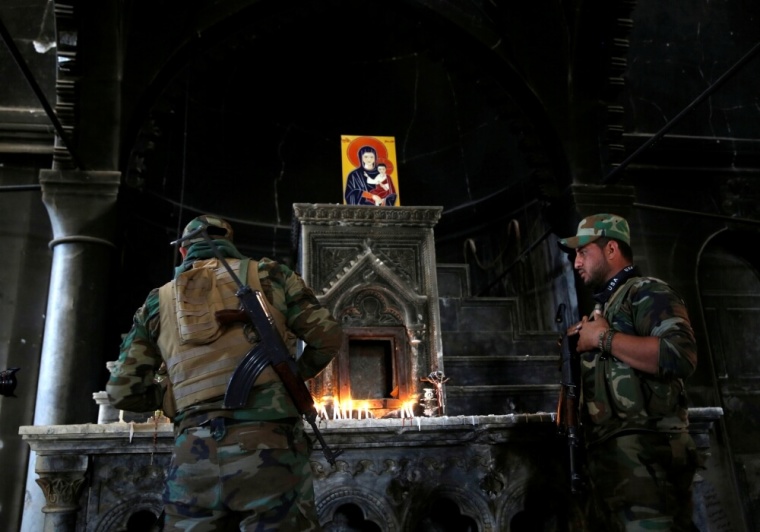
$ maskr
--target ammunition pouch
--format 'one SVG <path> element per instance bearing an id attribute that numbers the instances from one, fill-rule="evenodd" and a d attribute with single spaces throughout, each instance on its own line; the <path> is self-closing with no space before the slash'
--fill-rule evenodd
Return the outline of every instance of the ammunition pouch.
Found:
<path id="1" fill-rule="evenodd" d="M 686 422 L 686 400 L 683 383 L 680 379 L 664 381 L 642 376 L 627 364 L 613 357 L 603 357 L 596 353 L 596 366 L 594 372 L 593 395 L 587 392 L 584 400 L 593 423 L 600 425 L 614 416 L 622 420 L 628 420 L 648 418 L 679 417 Z"/>

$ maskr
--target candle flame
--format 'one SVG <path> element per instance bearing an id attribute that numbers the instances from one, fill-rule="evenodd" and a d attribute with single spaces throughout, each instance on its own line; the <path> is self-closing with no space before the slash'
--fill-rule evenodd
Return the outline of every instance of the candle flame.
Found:
<path id="1" fill-rule="evenodd" d="M 355 419 L 368 419 L 376 417 L 370 413 L 370 402 L 366 400 L 358 401 L 354 401 L 350 396 L 341 402 L 338 398 L 332 398 L 328 401 L 323 399 L 318 399 L 313 397 L 314 405 L 317 412 L 318 416 L 326 420 L 330 419 L 330 415 L 328 412 L 328 407 L 332 407 L 332 420 Z M 356 418 L 354 418 L 354 412 L 356 412 Z M 411 411 L 411 406 L 408 410 Z"/>
<path id="2" fill-rule="evenodd" d="M 325 401 L 314 398 L 314 406 L 317 413 L 317 416 L 323 419 L 328 419 L 328 415 L 326 410 L 326 406 Z"/>
<path id="3" fill-rule="evenodd" d="M 414 418 L 414 411 L 413 413 L 414 405 L 415 401 L 407 401 L 402 404 L 400 411 L 402 419 L 405 417 Z"/>

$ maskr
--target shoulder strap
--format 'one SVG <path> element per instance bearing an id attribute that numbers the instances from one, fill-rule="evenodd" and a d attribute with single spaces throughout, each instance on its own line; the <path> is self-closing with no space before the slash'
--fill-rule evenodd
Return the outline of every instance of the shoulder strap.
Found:
<path id="1" fill-rule="evenodd" d="M 240 260 L 239 269 L 239 276 L 242 282 L 250 282 L 248 277 L 248 273 L 249 267 L 251 260 L 247 258 Z M 258 284 L 258 286 L 250 286 L 255 290 L 260 290 L 260 283 L 258 279 L 258 275 L 256 275 L 254 280 L 254 284 Z M 258 262 L 256 262 L 256 266 L 253 270 L 258 271 Z"/>
<path id="2" fill-rule="evenodd" d="M 252 289 L 263 293 L 258 273 L 258 261 L 253 261 L 247 258 L 240 261 L 240 278 L 246 280 Z M 280 334 L 284 339 L 287 329 L 285 315 L 276 308 L 264 297 L 263 299 L 266 304 L 269 311 L 272 315 L 277 329 Z M 250 264 L 253 264 L 251 275 L 248 274 Z"/>

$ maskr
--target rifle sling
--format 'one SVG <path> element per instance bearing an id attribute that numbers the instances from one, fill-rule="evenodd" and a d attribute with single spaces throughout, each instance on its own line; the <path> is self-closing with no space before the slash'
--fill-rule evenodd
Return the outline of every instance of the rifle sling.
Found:
<path id="1" fill-rule="evenodd" d="M 239 408 L 245 405 L 248 395 L 256 380 L 265 369 L 272 364 L 264 345 L 258 344 L 248 352 L 234 371 L 228 384 L 222 405 L 227 408 Z M 249 277 L 248 272 L 251 259 L 242 259 L 239 268 L 240 279 L 250 282 L 251 290 L 263 293 L 258 273 L 258 261 L 254 261 L 254 268 L 255 274 Z M 285 329 L 286 318 L 279 310 L 269 303 L 266 297 L 262 297 L 274 320 L 278 334 L 282 337 Z"/>
<path id="2" fill-rule="evenodd" d="M 253 262 L 249 259 L 241 259 L 239 270 L 240 278 L 250 282 L 250 286 L 253 291 L 257 291 L 264 294 L 258 274 L 258 261 L 253 261 L 256 274 L 249 279 L 248 275 L 249 265 Z M 284 338 L 286 329 L 286 318 L 282 312 L 281 312 L 270 303 L 265 296 L 263 299 L 274 320 L 276 328 L 280 336 Z"/>

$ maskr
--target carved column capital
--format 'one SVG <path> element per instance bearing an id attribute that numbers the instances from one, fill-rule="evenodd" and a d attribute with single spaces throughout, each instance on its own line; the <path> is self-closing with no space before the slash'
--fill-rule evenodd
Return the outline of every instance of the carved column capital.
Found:
<path id="1" fill-rule="evenodd" d="M 72 514 L 72 518 L 78 512 L 79 508 L 78 500 L 84 483 L 88 465 L 87 455 L 63 455 L 38 455 L 35 465 L 35 471 L 39 477 L 36 482 L 42 490 L 45 497 L 46 503 L 41 511 L 47 514 Z"/>
<path id="2" fill-rule="evenodd" d="M 115 247 L 111 241 L 114 223 L 116 201 L 121 178 L 121 172 L 111 171 L 42 170 L 39 175 L 43 194 L 42 198 L 50 217 L 54 238 L 49 247 L 64 243 L 89 244 L 101 244 L 111 247 Z"/>
<path id="3" fill-rule="evenodd" d="M 66 474 L 54 474 L 36 479 L 36 482 L 40 487 L 44 493 L 47 504 L 42 508 L 42 512 L 47 513 L 70 512 L 74 513 L 78 511 L 78 503 L 77 503 L 84 480 L 84 475 L 79 476 Z"/>
<path id="4" fill-rule="evenodd" d="M 42 425 L 62 424 L 93 421 L 97 415 L 90 390 L 98 389 L 102 384 L 100 372 L 90 362 L 102 353 L 104 313 L 99 311 L 108 307 L 107 295 L 111 270 L 110 265 L 116 250 L 113 240 L 116 223 L 116 205 L 121 173 L 109 171 L 42 170 L 40 174 L 44 203 L 50 218 L 54 238 L 49 245 L 54 251 L 53 255 L 38 392 L 34 423 Z M 81 385 L 73 389 L 57 386 L 58 382 L 77 382 Z"/>

